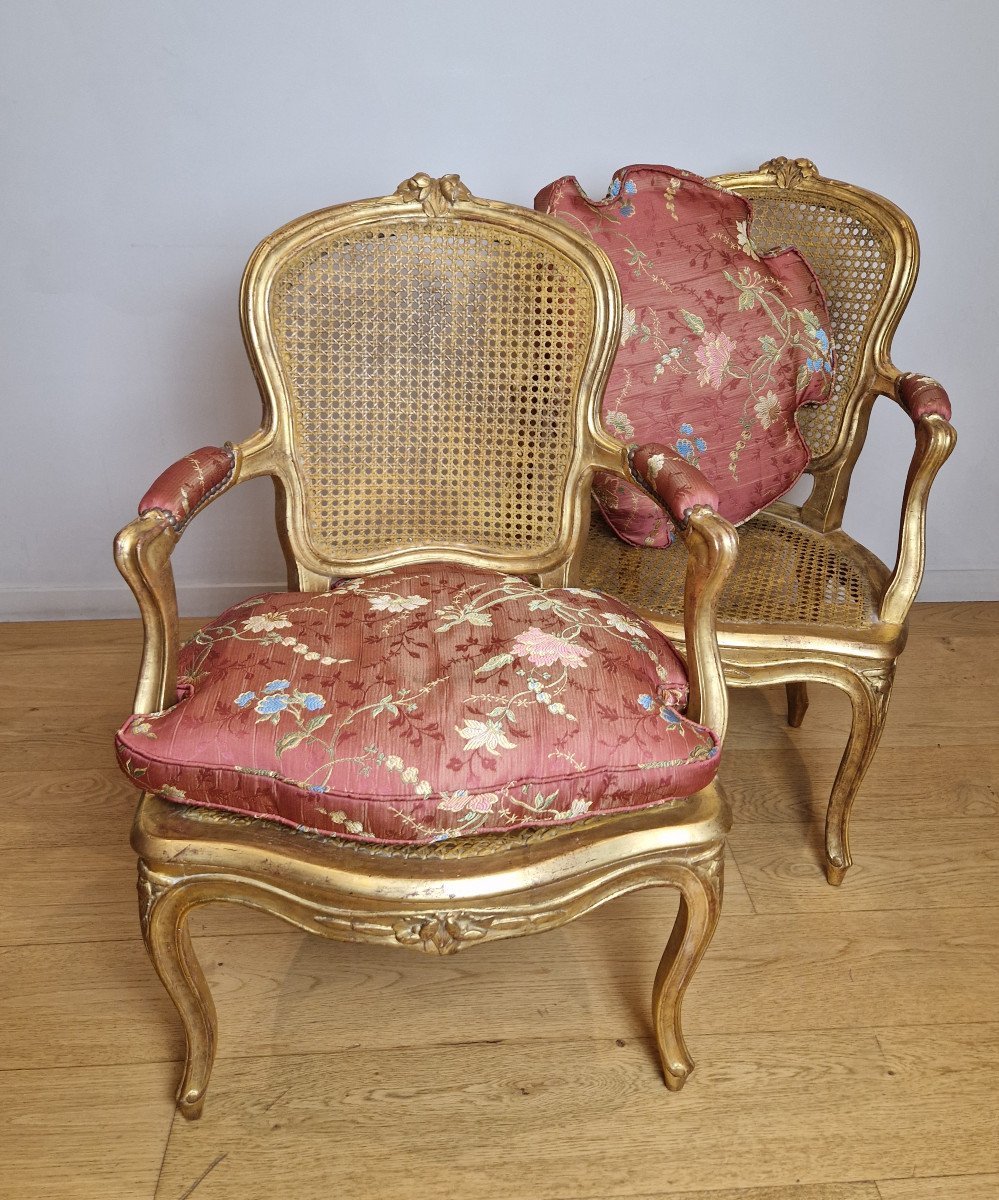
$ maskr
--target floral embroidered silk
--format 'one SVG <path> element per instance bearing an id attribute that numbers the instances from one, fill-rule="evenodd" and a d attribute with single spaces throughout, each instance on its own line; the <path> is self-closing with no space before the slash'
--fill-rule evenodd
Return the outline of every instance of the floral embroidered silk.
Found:
<path id="1" fill-rule="evenodd" d="M 605 200 L 591 201 L 572 177 L 561 178 L 538 193 L 534 208 L 555 215 L 588 233 L 609 255 L 619 279 L 625 309 L 621 341 L 604 399 L 604 423 L 608 433 L 624 442 L 669 443 L 718 489 L 721 514 L 738 524 L 787 491 L 806 468 L 810 455 L 793 418 L 800 403 L 823 401 L 831 391 L 833 362 L 826 302 L 816 277 L 797 250 L 762 255 L 753 242 L 749 201 L 698 177 L 666 166 L 630 166 L 616 172 Z M 672 540 L 670 519 L 639 488 L 605 471 L 594 480 L 594 495 L 611 527 L 625 540 L 637 545 L 666 546 Z"/>
<path id="2" fill-rule="evenodd" d="M 405 568 L 340 583 L 327 594 L 269 593 L 236 605 L 197 633 L 182 651 L 177 704 L 159 713 L 133 716 L 117 734 L 120 765 L 137 786 L 179 802 L 211 806 L 361 840 L 412 842 L 559 822 L 660 803 L 694 793 L 709 782 L 718 768 L 718 743 L 713 733 L 683 717 L 688 687 L 684 665 L 665 638 L 622 603 L 596 591 L 538 588 L 518 577 L 445 563 Z"/>

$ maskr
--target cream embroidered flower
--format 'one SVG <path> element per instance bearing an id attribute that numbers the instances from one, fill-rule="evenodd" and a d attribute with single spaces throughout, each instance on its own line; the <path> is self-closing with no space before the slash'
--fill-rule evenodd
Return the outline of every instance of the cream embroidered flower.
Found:
<path id="1" fill-rule="evenodd" d="M 647 468 L 649 480 L 654 483 L 660 471 L 664 468 L 666 460 L 664 453 L 657 453 L 649 457 L 647 461 Z"/>
<path id="2" fill-rule="evenodd" d="M 291 621 L 283 614 L 275 612 L 269 612 L 252 616 L 242 622 L 242 626 L 245 631 L 257 633 L 271 632 L 278 629 L 291 627 Z"/>
<path id="3" fill-rule="evenodd" d="M 400 757 L 393 755 L 386 757 L 384 763 L 385 769 L 396 771 L 402 771 L 404 768 L 404 762 Z"/>
<path id="4" fill-rule="evenodd" d="M 631 337 L 636 333 L 638 326 L 636 311 L 634 308 L 628 305 L 623 306 L 620 346 L 624 346 Z"/>
<path id="5" fill-rule="evenodd" d="M 737 240 L 740 249 L 752 259 L 759 261 L 759 253 L 758 248 L 748 232 L 748 221 L 744 221 L 736 222 Z"/>
<path id="6" fill-rule="evenodd" d="M 419 780 L 419 773 L 417 769 L 411 766 L 406 768 L 402 773 L 402 780 L 407 783 L 414 784 Z"/>
<path id="7" fill-rule="evenodd" d="M 383 611 L 393 613 L 400 613 L 413 611 L 430 603 L 428 599 L 416 595 L 405 597 L 389 594 L 384 594 L 368 598 L 370 606 L 374 611 Z"/>
<path id="8" fill-rule="evenodd" d="M 552 815 L 555 820 L 563 820 L 576 818 L 587 812 L 591 806 L 591 801 L 578 798 L 573 800 L 569 809 L 559 812 L 554 812 Z"/>
<path id="9" fill-rule="evenodd" d="M 585 647 L 550 634 L 535 627 L 531 627 L 517 636 L 513 645 L 513 653 L 520 657 L 526 657 L 534 666 L 549 666 L 561 661 L 566 667 L 580 667 L 585 665 L 585 658 L 594 653 Z"/>
<path id="10" fill-rule="evenodd" d="M 634 436 L 634 427 L 627 414 L 621 410 L 613 410 L 605 413 L 604 420 L 605 426 L 612 435 L 623 441 L 630 441 Z"/>
<path id="11" fill-rule="evenodd" d="M 508 739 L 502 726 L 496 721 L 482 721 L 467 719 L 463 727 L 455 727 L 457 733 L 466 740 L 464 751 L 483 749 L 497 756 L 500 749 L 513 749 L 516 745 Z"/>
<path id="12" fill-rule="evenodd" d="M 601 614 L 611 628 L 628 635 L 647 639 L 649 635 L 641 626 L 629 621 L 621 615 L 616 613 L 605 612 Z"/>
<path id="13" fill-rule="evenodd" d="M 780 406 L 778 398 L 775 393 L 771 390 L 757 400 L 754 407 L 755 414 L 764 430 L 769 429 L 780 413 Z"/>
<path id="14" fill-rule="evenodd" d="M 426 780 L 422 780 L 416 785 L 415 790 L 419 796 L 426 797 L 432 794 L 432 785 Z"/>

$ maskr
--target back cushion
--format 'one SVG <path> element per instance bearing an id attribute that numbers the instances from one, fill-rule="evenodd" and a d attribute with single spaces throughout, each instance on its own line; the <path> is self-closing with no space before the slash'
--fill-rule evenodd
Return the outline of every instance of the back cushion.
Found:
<path id="1" fill-rule="evenodd" d="M 606 251 L 619 277 L 624 307 L 621 341 L 604 399 L 604 423 L 608 433 L 626 443 L 666 442 L 702 471 L 719 492 L 721 513 L 735 523 L 742 522 L 788 490 L 804 471 L 810 456 L 794 419 L 799 405 L 823 401 L 831 391 L 833 362 L 826 303 L 817 278 L 797 250 L 761 255 L 751 239 L 751 207 L 744 198 L 688 173 L 664 166 L 642 165 L 617 170 L 605 200 L 590 201 L 573 177 L 564 177 L 541 190 L 534 206 L 585 230 Z M 655 502 L 638 487 L 606 472 L 597 472 L 593 491 L 606 519 L 621 538 L 636 545 L 665 546 L 671 541 L 672 527 Z"/>

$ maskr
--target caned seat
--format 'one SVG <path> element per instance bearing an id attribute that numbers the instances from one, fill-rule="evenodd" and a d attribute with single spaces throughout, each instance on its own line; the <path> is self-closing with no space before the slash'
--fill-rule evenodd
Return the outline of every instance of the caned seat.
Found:
<path id="1" fill-rule="evenodd" d="M 818 627 L 857 632 L 878 626 L 878 604 L 891 573 L 869 551 L 840 531 L 835 537 L 817 532 L 774 507 L 739 527 L 740 550 L 737 563 L 718 603 L 718 620 L 727 626 L 780 624 L 800 627 L 805 638 Z M 682 624 L 686 552 L 680 542 L 661 553 L 626 544 L 613 534 L 599 515 L 594 515 L 583 561 L 583 575 L 590 586 L 603 589 L 637 607 Z"/>
<path id="2" fill-rule="evenodd" d="M 188 932 L 190 911 L 214 900 L 256 907 L 325 937 L 449 954 L 487 940 L 553 929 L 632 889 L 668 884 L 681 892 L 679 911 L 653 986 L 653 1023 L 666 1085 L 677 1090 L 693 1069 L 680 1030 L 680 1000 L 719 919 L 728 807 L 715 778 L 728 709 L 714 629 L 714 606 L 735 557 L 735 531 L 717 512 L 717 495 L 670 449 L 649 444 L 629 452 L 600 432 L 598 407 L 621 325 L 620 295 L 611 264 L 587 239 L 534 212 L 472 196 L 458 178 L 418 175 L 388 196 L 311 213 L 265 239 L 251 258 L 241 289 L 243 332 L 264 400 L 264 425 L 243 443 L 195 451 L 159 476 L 116 542 L 116 562 L 138 599 L 146 636 L 134 711 L 118 734 L 120 764 L 141 793 L 131 840 L 139 856 L 140 921 L 149 954 L 184 1023 L 188 1050 L 177 1105 L 191 1119 L 201 1114 L 217 1041 L 215 1009 Z M 685 660 L 626 604 L 578 585 L 592 475 L 597 470 L 625 473 L 655 496 L 677 525 L 687 548 Z M 191 518 L 242 481 L 265 474 L 273 478 L 289 590 L 249 598 L 204 625 L 181 651 L 170 555 Z"/>

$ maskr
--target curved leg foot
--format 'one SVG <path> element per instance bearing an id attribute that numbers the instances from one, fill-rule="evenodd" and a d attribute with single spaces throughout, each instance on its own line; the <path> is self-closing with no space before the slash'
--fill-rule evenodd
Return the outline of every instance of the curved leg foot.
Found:
<path id="1" fill-rule="evenodd" d="M 194 899 L 183 881 L 175 882 L 156 875 L 140 860 L 139 873 L 140 915 L 144 940 L 152 962 L 183 1022 L 186 1038 L 186 1061 L 183 1076 L 177 1092 L 177 1107 L 183 1116 L 192 1120 L 200 1118 L 214 1060 L 217 1037 L 217 1018 L 214 1004 L 203 973 L 193 951 L 187 921 Z"/>
<path id="2" fill-rule="evenodd" d="M 870 670 L 852 677 L 853 686 L 848 689 L 853 707 L 850 736 L 835 779 L 827 812 L 825 841 L 826 845 L 826 874 L 829 885 L 840 886 L 852 861 L 849 846 L 849 820 L 852 807 L 861 783 L 877 749 L 884 727 L 896 667 L 893 662 L 888 667 Z"/>
<path id="3" fill-rule="evenodd" d="M 793 728 L 801 727 L 809 702 L 806 681 L 793 681 L 786 684 L 787 705 L 788 715 L 788 725 Z"/>
<path id="4" fill-rule="evenodd" d="M 675 874 L 669 881 L 679 887 L 681 895 L 678 914 L 655 978 L 652 1002 L 653 1023 L 666 1086 L 672 1091 L 680 1091 L 694 1066 L 685 1045 L 681 1027 L 681 1006 L 684 993 L 700 960 L 711 941 L 720 913 L 723 884 L 723 846 L 716 846 L 698 862 L 679 865 Z"/>

